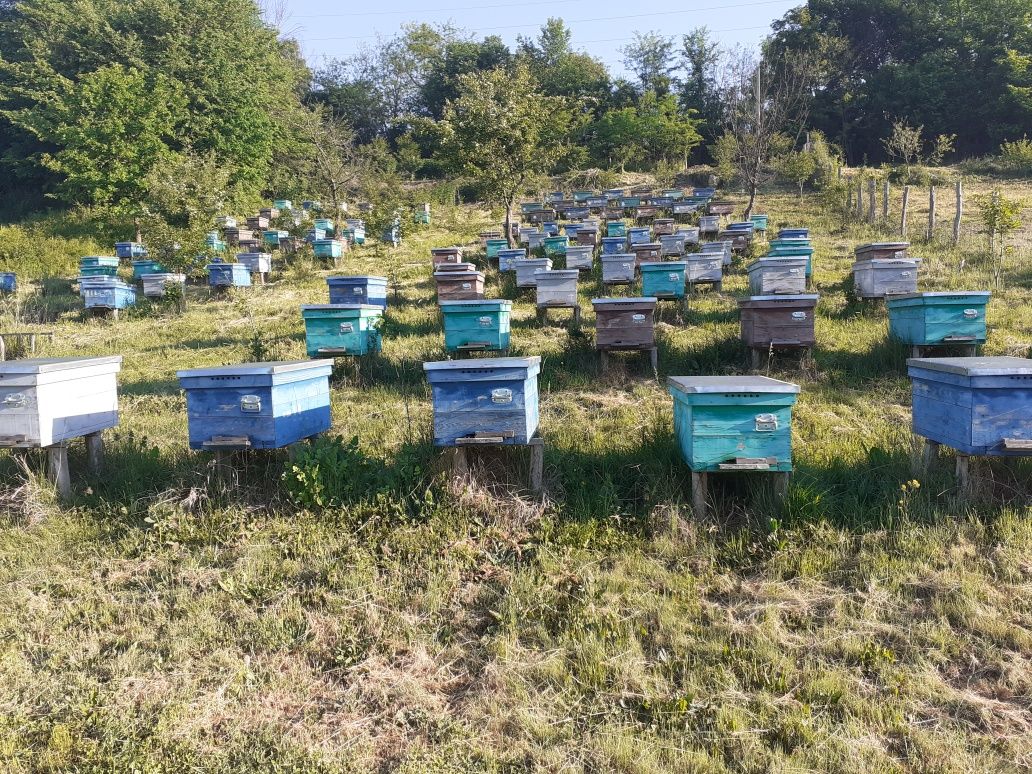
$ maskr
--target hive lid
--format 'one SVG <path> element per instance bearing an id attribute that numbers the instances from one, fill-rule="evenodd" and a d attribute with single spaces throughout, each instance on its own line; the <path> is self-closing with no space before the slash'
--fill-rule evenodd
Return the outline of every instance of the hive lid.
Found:
<path id="1" fill-rule="evenodd" d="M 528 368 L 539 367 L 541 360 L 540 356 L 527 356 L 525 357 L 504 357 L 467 360 L 427 362 L 423 363 L 424 371 L 453 370 L 468 370 L 496 368 Z"/>
<path id="2" fill-rule="evenodd" d="M 320 361 L 304 360 L 306 361 L 275 361 L 255 363 L 246 363 L 206 368 L 177 371 L 177 378 L 224 376 L 259 375 L 276 375 L 307 370 L 323 370 L 328 374 L 332 369 L 332 362 L 324 360 Z"/>
<path id="3" fill-rule="evenodd" d="M 338 310 L 346 311 L 349 310 L 371 310 L 383 313 L 383 309 L 381 306 L 368 304 L 315 304 L 311 305 L 301 305 L 301 311 Z"/>
<path id="4" fill-rule="evenodd" d="M 119 366 L 122 362 L 122 355 L 81 358 L 44 358 L 8 361 L 0 362 L 0 373 L 9 374 L 40 374 L 86 367 L 113 364 Z"/>
<path id="5" fill-rule="evenodd" d="M 434 279 L 445 279 L 459 281 L 470 279 L 484 278 L 484 273 L 471 270 L 466 271 L 439 271 L 433 273 Z"/>
<path id="6" fill-rule="evenodd" d="M 272 255 L 268 253 L 262 252 L 244 252 L 238 254 L 237 257 L 238 259 L 251 258 L 270 258 L 271 260 Z"/>
<path id="7" fill-rule="evenodd" d="M 910 244 L 909 242 L 878 242 L 862 244 L 855 248 L 855 252 L 878 249 L 905 249 L 909 248 Z"/>
<path id="8" fill-rule="evenodd" d="M 686 268 L 687 262 L 683 260 L 679 260 L 677 261 L 664 261 L 644 262 L 640 264 L 640 268 L 642 271 L 651 270 L 660 271 L 668 269 L 681 269 Z"/>
<path id="9" fill-rule="evenodd" d="M 854 264 L 854 268 L 858 266 L 887 267 L 908 265 L 915 267 L 921 263 L 921 258 L 871 258 L 856 260 Z"/>
<path id="10" fill-rule="evenodd" d="M 745 392 L 778 393 L 800 393 L 799 385 L 762 376 L 746 375 L 738 376 L 674 376 L 668 377 L 668 385 L 680 392 L 689 394 L 710 393 Z"/>
<path id="11" fill-rule="evenodd" d="M 327 283 L 338 281 L 353 281 L 357 280 L 370 281 L 376 281 L 386 283 L 387 277 L 366 275 L 336 275 L 334 276 L 328 276 L 326 279 Z"/>
<path id="12" fill-rule="evenodd" d="M 592 299 L 593 306 L 617 305 L 626 304 L 636 304 L 649 303 L 656 304 L 659 300 L 655 297 L 622 297 L 620 298 L 600 298 Z"/>
<path id="13" fill-rule="evenodd" d="M 444 307 L 479 306 L 491 305 L 496 306 L 502 309 L 511 309 L 512 301 L 501 299 L 485 299 L 481 300 L 447 300 L 439 302 L 439 306 Z"/>
<path id="14" fill-rule="evenodd" d="M 797 302 L 804 301 L 812 301 L 816 302 L 819 298 L 819 294 L 771 294 L 767 295 L 759 295 L 749 296 L 741 300 L 744 301 L 793 301 Z"/>
<path id="15" fill-rule="evenodd" d="M 636 260 L 636 256 L 632 253 L 619 253 L 617 254 L 602 255 L 600 259 L 604 262 L 608 261 L 612 262 L 617 261 L 632 261 Z"/>
<path id="16" fill-rule="evenodd" d="M 570 279 L 579 277 L 580 272 L 576 269 L 538 269 L 534 271 L 535 276 L 544 275 L 550 275 L 545 278 L 565 279 Z"/>
<path id="17" fill-rule="evenodd" d="M 991 291 L 942 291 L 940 292 L 919 292 L 899 294 L 892 295 L 889 300 L 893 301 L 918 298 L 952 297 L 987 298 L 991 297 Z"/>
<path id="18" fill-rule="evenodd" d="M 909 367 L 967 376 L 991 376 L 1032 375 L 1032 359 L 1003 356 L 989 357 L 914 358 L 906 360 Z"/>

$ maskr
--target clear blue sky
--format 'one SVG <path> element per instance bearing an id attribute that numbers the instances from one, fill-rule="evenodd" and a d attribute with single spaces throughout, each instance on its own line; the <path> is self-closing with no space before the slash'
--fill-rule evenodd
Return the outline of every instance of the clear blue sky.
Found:
<path id="1" fill-rule="evenodd" d="M 806 0 L 684 0 L 683 4 L 664 0 L 529 0 L 520 3 L 513 0 L 384 0 L 380 3 L 344 3 L 331 0 L 266 0 L 266 5 L 282 7 L 282 31 L 300 41 L 306 59 L 312 67 L 319 68 L 327 59 L 344 58 L 355 52 L 363 42 L 375 42 L 377 33 L 387 38 L 397 33 L 402 25 L 409 22 L 452 23 L 481 37 L 496 34 L 511 46 L 519 35 L 534 37 L 549 16 L 562 17 L 573 32 L 573 49 L 589 52 L 606 63 L 614 74 L 623 72 L 619 48 L 631 40 L 635 31 L 655 31 L 676 37 L 698 26 L 707 26 L 724 46 L 745 45 L 753 48 L 769 31 L 770 22 Z"/>

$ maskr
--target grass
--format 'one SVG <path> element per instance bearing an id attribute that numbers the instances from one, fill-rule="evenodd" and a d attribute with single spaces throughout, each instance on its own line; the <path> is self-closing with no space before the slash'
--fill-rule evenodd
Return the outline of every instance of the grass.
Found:
<path id="1" fill-rule="evenodd" d="M 762 199 L 773 229 L 785 222 L 815 230 L 820 300 L 817 353 L 801 368 L 790 358 L 776 358 L 768 372 L 803 385 L 792 428 L 797 471 L 784 508 L 745 478 L 717 488 L 717 516 L 705 523 L 691 518 L 689 478 L 672 440 L 670 399 L 643 359 L 628 354 L 601 378 L 591 342 L 590 288 L 584 286 L 585 330 L 537 327 L 529 296 L 515 305 L 514 349 L 542 355 L 541 398 L 548 496 L 539 502 L 522 493 L 519 455 L 485 458 L 475 484 L 460 492 L 446 487 L 429 437 L 431 413 L 421 362 L 444 356 L 427 261 L 429 247 L 472 240 L 497 218 L 476 209 L 444 210 L 390 254 L 370 245 L 345 258 L 347 271 L 386 270 L 395 284 L 382 357 L 334 374 L 334 437 L 290 462 L 277 453 L 245 459 L 236 492 L 215 486 L 207 456 L 189 451 L 176 369 L 242 361 L 259 349 L 278 359 L 304 357 L 299 305 L 325 299 L 323 273 L 300 264 L 287 268 L 271 284 L 216 302 L 192 287 L 184 314 L 143 307 L 116 323 L 78 318 L 78 301 L 59 278 L 24 289 L 3 324 L 57 332 L 45 355 L 123 354 L 121 427 L 108 435 L 108 466 L 99 479 L 84 473 L 85 450 L 72 448 L 74 503 L 58 509 L 35 455 L 0 458 L 0 755 L 4 771 L 403 771 L 715 771 L 1008 771 L 1032 768 L 1032 464 L 981 465 L 977 506 L 958 503 L 948 460 L 913 489 L 905 351 L 887 342 L 884 309 L 849 302 L 846 284 L 852 246 L 891 232 L 846 222 L 789 193 L 771 192 Z M 739 264 L 721 295 L 700 294 L 683 321 L 666 307 L 660 328 L 660 375 L 744 371 L 734 300 L 747 286 Z M 1027 354 L 1032 338 L 1032 229 L 1025 227 L 989 310 L 989 354 Z M 919 241 L 920 205 L 911 216 L 924 289 L 989 287 L 973 224 L 960 248 Z M 1004 191 L 1032 200 L 1029 181 L 1007 180 Z M 966 179 L 969 194 L 988 189 L 993 180 Z"/>

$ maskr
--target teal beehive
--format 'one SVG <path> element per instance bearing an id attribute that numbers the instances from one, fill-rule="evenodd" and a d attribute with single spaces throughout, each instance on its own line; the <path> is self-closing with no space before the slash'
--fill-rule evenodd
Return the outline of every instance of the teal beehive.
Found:
<path id="1" fill-rule="evenodd" d="M 363 355 L 381 351 L 381 340 L 379 329 L 382 320 L 383 308 L 368 304 L 326 304 L 301 306 L 305 326 L 307 355 L 312 358 L 329 358 L 347 355 Z"/>
<path id="2" fill-rule="evenodd" d="M 674 431 L 682 456 L 693 472 L 750 471 L 773 471 L 788 472 L 792 470 L 791 438 L 791 411 L 800 389 L 797 385 L 761 376 L 684 376 L 668 378 L 668 387 L 674 402 Z"/>
<path id="3" fill-rule="evenodd" d="M 508 248 L 508 240 L 499 238 L 493 239 L 487 239 L 485 243 L 486 257 L 489 259 L 497 258 L 500 251 Z"/>
<path id="4" fill-rule="evenodd" d="M 928 292 L 910 293 L 888 297 L 886 303 L 889 319 L 889 332 L 892 337 L 913 346 L 928 346 L 954 343 L 981 344 L 986 341 L 986 308 L 991 295 L 989 291 L 968 292 Z"/>
<path id="5" fill-rule="evenodd" d="M 505 300 L 458 300 L 441 302 L 440 306 L 443 319 L 446 350 L 450 352 L 471 351 L 503 351 L 509 349 L 510 339 L 510 319 L 512 302 Z"/>
<path id="6" fill-rule="evenodd" d="M 683 261 L 663 261 L 659 262 L 644 262 L 639 265 L 642 281 L 642 295 L 664 299 L 679 299 L 685 297 L 687 263 Z"/>

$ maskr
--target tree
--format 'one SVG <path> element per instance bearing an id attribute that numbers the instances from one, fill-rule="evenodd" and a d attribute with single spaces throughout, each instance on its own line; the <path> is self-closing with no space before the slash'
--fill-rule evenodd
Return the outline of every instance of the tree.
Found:
<path id="1" fill-rule="evenodd" d="M 672 38 L 654 32 L 642 33 L 635 32 L 634 41 L 621 49 L 624 58 L 623 63 L 638 78 L 640 93 L 652 91 L 659 95 L 664 95 L 669 92 L 671 84 L 670 74 L 674 71 L 674 42 Z"/>
<path id="2" fill-rule="evenodd" d="M 750 193 L 744 216 L 748 218 L 752 212 L 758 187 L 768 177 L 772 159 L 792 146 L 806 124 L 813 80 L 812 63 L 804 57 L 772 58 L 764 56 L 758 63 L 745 55 L 733 63 L 728 91 L 724 134 L 717 146 L 723 167 L 732 169 Z"/>
<path id="3" fill-rule="evenodd" d="M 303 115 L 298 131 L 306 140 L 306 152 L 304 158 L 296 160 L 295 164 L 304 171 L 307 181 L 316 188 L 316 193 L 328 199 L 334 213 L 338 213 L 342 204 L 360 188 L 367 164 L 356 145 L 354 132 L 346 122 L 325 108 L 318 108 Z"/>
<path id="4" fill-rule="evenodd" d="M 459 95 L 446 106 L 443 119 L 438 126 L 441 138 L 441 153 L 453 170 L 470 176 L 482 186 L 490 200 L 506 207 L 505 232 L 511 244 L 511 227 L 515 202 L 534 178 L 549 171 L 564 152 L 563 139 L 566 129 L 552 114 L 560 107 L 558 99 L 539 94 L 527 65 L 519 62 L 511 68 L 499 68 L 488 72 L 461 76 L 459 80 Z"/>
<path id="5" fill-rule="evenodd" d="M 993 269 L 997 285 L 999 286 L 1003 270 L 1004 259 L 1007 251 L 1006 239 L 1009 234 L 1021 227 L 1022 223 L 1020 219 L 1021 203 L 1001 195 L 999 190 L 994 190 L 990 195 L 975 197 L 984 230 L 988 237 L 989 258 L 993 265 Z"/>
<path id="6" fill-rule="evenodd" d="M 792 182 L 798 186 L 799 198 L 802 199 L 805 184 L 812 180 L 818 169 L 818 164 L 814 154 L 805 150 L 803 151 L 793 151 L 778 159 L 776 165 L 778 172 L 783 178 Z"/>
<path id="7" fill-rule="evenodd" d="M 720 124 L 722 107 L 717 78 L 717 68 L 721 59 L 721 50 L 719 44 L 712 40 L 707 27 L 698 27 L 682 37 L 681 65 L 685 72 L 685 77 L 680 84 L 680 101 L 683 109 L 695 111 L 702 120 L 700 130 L 706 138 L 712 139 Z"/>
<path id="8" fill-rule="evenodd" d="M 593 148 L 596 156 L 605 160 L 608 167 L 618 167 L 622 173 L 630 161 L 641 152 L 641 132 L 636 108 L 631 107 L 607 110 L 591 127 Z"/>
<path id="9" fill-rule="evenodd" d="M 698 131 L 699 121 L 679 112 L 676 98 L 672 94 L 661 98 L 649 90 L 643 95 L 636 110 L 638 118 L 637 122 L 641 145 L 644 150 L 646 159 L 652 163 L 677 161 L 683 169 L 687 169 L 689 156 L 692 149 L 699 145 L 702 139 Z"/>
<path id="10" fill-rule="evenodd" d="M 578 101 L 582 110 L 586 112 L 596 109 L 607 100 L 609 93 L 609 73 L 602 62 L 586 54 L 573 51 L 571 47 L 572 33 L 561 19 L 550 18 L 542 28 L 536 41 L 520 37 L 518 44 L 518 56 L 526 60 L 532 73 L 539 84 L 542 93 L 551 96 L 559 96 Z"/>
<path id="11" fill-rule="evenodd" d="M 883 144 L 890 157 L 898 160 L 904 165 L 907 181 L 910 178 L 912 164 L 919 163 L 922 145 L 922 126 L 912 127 L 904 119 L 899 119 L 893 122 L 891 134 L 883 140 Z"/>

